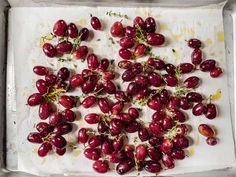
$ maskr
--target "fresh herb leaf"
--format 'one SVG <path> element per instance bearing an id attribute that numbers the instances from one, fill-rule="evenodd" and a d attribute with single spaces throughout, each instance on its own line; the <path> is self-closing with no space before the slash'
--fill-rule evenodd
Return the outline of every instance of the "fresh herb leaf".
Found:
<path id="1" fill-rule="evenodd" d="M 109 41 L 110 40 L 112 44 L 115 44 L 115 42 L 113 38 L 111 37 L 109 37 Z"/>
<path id="2" fill-rule="evenodd" d="M 123 18 L 126 19 L 130 19 L 127 17 L 129 16 L 125 14 L 121 14 L 120 12 L 117 13 L 112 11 L 108 11 L 107 13 L 106 11 L 106 15 L 117 17 Z"/>

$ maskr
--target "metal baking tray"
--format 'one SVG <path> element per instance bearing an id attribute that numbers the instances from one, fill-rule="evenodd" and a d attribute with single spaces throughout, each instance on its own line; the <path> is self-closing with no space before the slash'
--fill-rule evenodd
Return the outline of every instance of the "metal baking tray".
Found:
<path id="1" fill-rule="evenodd" d="M 200 0 L 196 1 L 190 0 L 146 0 L 128 0 L 124 1 L 120 0 L 80 0 L 27 0 L 1 0 L 0 3 L 0 57 L 0 70 L 1 74 L 0 85 L 0 102 L 2 103 L 0 107 L 0 168 L 1 166 L 0 175 L 1 177 L 14 176 L 19 177 L 34 176 L 19 172 L 12 172 L 7 169 L 6 158 L 6 153 L 8 150 L 6 146 L 7 137 L 12 138 L 6 135 L 6 100 L 9 99 L 8 95 L 6 94 L 8 89 L 7 86 L 6 77 L 8 76 L 7 65 L 7 38 L 8 12 L 9 8 L 14 7 L 28 7 L 41 6 L 45 7 L 50 6 L 68 6 L 81 5 L 92 6 L 96 5 L 111 6 L 121 6 L 125 3 L 126 6 L 160 6 L 177 7 L 182 8 L 192 6 L 200 6 L 212 4 L 216 4 L 225 1 L 223 0 Z M 229 91 L 232 95 L 230 100 L 232 120 L 234 135 L 236 138 L 235 123 L 235 97 L 236 99 L 235 90 L 235 70 L 235 64 L 234 60 L 236 57 L 236 0 L 228 0 L 224 8 L 223 13 L 225 36 L 225 41 L 227 64 L 229 71 L 230 71 L 228 76 L 229 82 Z M 236 176 L 236 168 L 231 168 L 229 169 L 219 170 L 196 173 L 177 175 L 174 176 L 180 176 L 184 177 L 190 176 L 194 177 L 203 176 L 212 176 L 216 177 L 231 176 Z"/>

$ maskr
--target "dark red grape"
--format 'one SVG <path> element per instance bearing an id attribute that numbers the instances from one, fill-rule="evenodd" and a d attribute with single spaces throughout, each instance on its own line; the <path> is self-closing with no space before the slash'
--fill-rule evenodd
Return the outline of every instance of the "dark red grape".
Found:
<path id="1" fill-rule="evenodd" d="M 194 65 L 198 65 L 201 64 L 202 60 L 202 53 L 201 49 L 195 48 L 197 49 L 194 49 L 191 55 L 191 60 Z"/>
<path id="2" fill-rule="evenodd" d="M 123 60 L 118 63 L 118 67 L 120 67 L 122 69 L 131 69 L 132 67 L 132 62 L 125 60 Z"/>
<path id="3" fill-rule="evenodd" d="M 108 124 L 104 121 L 100 121 L 98 124 L 98 125 L 97 129 L 99 133 L 104 133 L 109 129 Z"/>
<path id="4" fill-rule="evenodd" d="M 168 86 L 173 87 L 175 87 L 177 85 L 178 81 L 176 77 L 172 75 L 168 74 L 164 74 L 166 75 L 163 75 L 164 80 Z"/>
<path id="5" fill-rule="evenodd" d="M 172 96 L 170 99 L 168 104 L 167 107 L 169 110 L 174 110 L 179 108 L 180 104 L 180 98 L 178 97 Z"/>
<path id="6" fill-rule="evenodd" d="M 70 109 L 74 107 L 76 103 L 75 104 L 75 100 L 71 97 L 66 95 L 62 95 L 59 99 L 59 101 L 58 102 L 64 107 L 68 109 Z"/>
<path id="7" fill-rule="evenodd" d="M 43 100 L 42 94 L 38 93 L 33 93 L 35 94 L 30 95 L 28 98 L 27 102 L 29 106 L 35 106 L 41 103 Z"/>
<path id="8" fill-rule="evenodd" d="M 115 150 L 116 151 L 120 151 L 122 148 L 124 144 L 124 140 L 121 136 L 120 138 L 115 138 L 112 143 L 114 151 Z"/>
<path id="9" fill-rule="evenodd" d="M 32 143 L 36 143 L 39 144 L 43 142 L 42 138 L 40 134 L 41 133 L 34 132 L 32 133 L 30 133 L 27 138 L 28 141 Z"/>
<path id="10" fill-rule="evenodd" d="M 86 97 L 82 102 L 82 106 L 85 108 L 88 108 L 92 106 L 93 106 L 96 101 L 97 100 L 95 96 L 90 96 Z"/>
<path id="11" fill-rule="evenodd" d="M 186 96 L 187 100 L 190 102 L 201 102 L 203 99 L 202 95 L 196 92 L 189 92 Z"/>
<path id="12" fill-rule="evenodd" d="M 129 99 L 124 91 L 118 91 L 115 93 L 115 97 L 118 101 L 122 101 L 127 102 L 129 101 Z"/>
<path id="13" fill-rule="evenodd" d="M 105 58 L 101 60 L 99 65 L 98 69 L 104 72 L 105 71 L 108 69 L 109 65 L 110 64 L 108 59 Z"/>
<path id="14" fill-rule="evenodd" d="M 88 51 L 88 47 L 84 45 L 81 46 L 77 49 L 75 50 L 74 54 L 73 54 L 76 59 L 85 59 L 86 55 L 87 57 Z"/>
<path id="15" fill-rule="evenodd" d="M 42 76 L 47 75 L 49 71 L 48 70 L 46 67 L 42 66 L 36 66 L 33 68 L 33 72 L 38 75 Z"/>
<path id="16" fill-rule="evenodd" d="M 134 27 L 128 26 L 126 27 L 125 28 L 125 35 L 131 37 L 133 37 L 133 39 L 136 35 L 136 29 Z"/>
<path id="17" fill-rule="evenodd" d="M 115 84 L 111 81 L 109 80 L 107 80 L 103 82 L 103 87 L 106 93 L 110 94 L 114 94 L 116 92 L 116 88 Z"/>
<path id="18" fill-rule="evenodd" d="M 70 23 L 68 26 L 68 27 L 67 31 L 70 38 L 77 38 L 78 36 L 78 30 L 75 24 L 74 23 Z"/>
<path id="19" fill-rule="evenodd" d="M 81 41 L 86 41 L 88 39 L 89 35 L 89 30 L 86 28 L 82 28 L 79 33 L 79 34 Z"/>
<path id="20" fill-rule="evenodd" d="M 193 105 L 192 111 L 193 115 L 198 116 L 202 115 L 202 114 L 206 113 L 207 109 L 205 105 L 202 103 L 197 103 L 194 107 Z"/>
<path id="21" fill-rule="evenodd" d="M 111 155 L 110 153 L 110 156 L 109 161 L 112 163 L 117 163 L 121 162 L 124 158 L 124 153 L 121 151 L 114 151 L 114 153 L 113 151 Z"/>
<path id="22" fill-rule="evenodd" d="M 123 59 L 127 60 L 131 59 L 132 55 L 132 53 L 130 52 L 131 51 L 125 48 L 121 48 L 119 51 L 119 56 Z"/>
<path id="23" fill-rule="evenodd" d="M 109 169 L 108 163 L 105 161 L 100 160 L 96 160 L 93 164 L 93 168 L 96 172 L 101 173 L 106 173 Z"/>
<path id="24" fill-rule="evenodd" d="M 93 91 L 95 87 L 95 83 L 93 81 L 89 80 L 88 80 L 86 81 L 82 84 L 82 85 L 81 89 L 84 94 L 87 94 Z"/>
<path id="25" fill-rule="evenodd" d="M 184 74 L 189 73 L 193 71 L 194 67 L 191 63 L 182 63 L 178 66 L 181 71 L 181 74 Z"/>
<path id="26" fill-rule="evenodd" d="M 57 154 L 61 156 L 65 154 L 66 150 L 66 148 L 61 149 L 57 148 L 56 151 Z"/>
<path id="27" fill-rule="evenodd" d="M 142 161 L 146 158 L 147 154 L 147 149 L 145 145 L 143 144 L 139 144 L 136 148 L 135 152 L 135 156 L 138 161 Z"/>
<path id="28" fill-rule="evenodd" d="M 217 109 L 215 104 L 210 103 L 208 104 L 207 105 L 206 113 L 205 111 L 204 114 L 206 117 L 206 118 L 211 119 L 212 119 L 216 118 L 217 114 Z"/>
<path id="29" fill-rule="evenodd" d="M 110 141 L 109 140 L 105 140 L 101 146 L 101 152 L 106 155 L 111 154 L 113 151 L 113 147 Z"/>
<path id="30" fill-rule="evenodd" d="M 39 117 L 43 120 L 47 119 L 49 116 L 51 111 L 50 107 L 48 103 L 42 103 L 41 105 L 40 103 L 39 112 Z"/>
<path id="31" fill-rule="evenodd" d="M 149 133 L 147 128 L 140 128 L 138 131 L 138 135 L 139 139 L 143 142 L 143 141 L 147 141 L 149 138 Z"/>
<path id="32" fill-rule="evenodd" d="M 195 76 L 192 76 L 188 78 L 184 81 L 184 86 L 187 88 L 195 88 L 199 85 L 200 81 L 200 79 L 199 78 Z"/>
<path id="33" fill-rule="evenodd" d="M 206 140 L 207 144 L 213 146 L 217 144 L 217 139 L 214 137 L 208 137 Z"/>
<path id="34" fill-rule="evenodd" d="M 189 145 L 189 141 L 185 136 L 178 134 L 178 135 L 174 137 L 173 142 L 175 148 L 178 149 L 183 149 L 188 147 Z"/>
<path id="35" fill-rule="evenodd" d="M 175 167 L 174 160 L 171 156 L 172 155 L 166 154 L 168 155 L 163 155 L 162 162 L 165 167 L 169 169 L 171 169 Z"/>
<path id="36" fill-rule="evenodd" d="M 124 103 L 119 101 L 115 103 L 114 103 L 111 109 L 111 113 L 114 115 L 116 115 L 120 113 L 123 109 L 124 107 Z"/>
<path id="37" fill-rule="evenodd" d="M 130 82 L 126 90 L 127 93 L 131 95 L 133 95 L 137 94 L 140 89 L 140 86 L 134 82 Z"/>
<path id="38" fill-rule="evenodd" d="M 179 160 L 183 160 L 185 157 L 185 152 L 182 150 L 180 150 L 174 149 L 171 154 L 171 156 L 175 159 Z"/>
<path id="39" fill-rule="evenodd" d="M 38 151 L 38 155 L 41 157 L 45 157 L 52 148 L 52 147 L 51 143 L 47 142 L 43 142 L 39 148 Z"/>
<path id="40" fill-rule="evenodd" d="M 157 73 L 156 72 L 152 72 L 148 74 L 148 78 L 149 84 L 156 87 L 160 87 L 162 84 L 162 80 L 161 76 Z"/>
<path id="41" fill-rule="evenodd" d="M 58 112 L 54 112 L 50 115 L 49 120 L 49 124 L 53 126 L 55 126 L 62 122 L 63 121 L 62 114 Z"/>
<path id="42" fill-rule="evenodd" d="M 180 108 L 184 109 L 185 110 L 189 109 L 191 107 L 191 103 L 186 99 L 188 98 L 182 97 L 180 99 Z"/>
<path id="43" fill-rule="evenodd" d="M 156 23 L 154 18 L 150 17 L 148 17 L 148 19 L 147 17 L 145 21 L 146 27 L 147 28 L 145 28 L 148 34 L 149 33 L 154 33 L 156 30 Z"/>
<path id="44" fill-rule="evenodd" d="M 55 127 L 53 131 L 54 134 L 57 135 L 63 135 L 68 133 L 71 132 L 73 127 L 71 123 L 63 122 L 61 123 L 60 123 L 57 125 Z"/>
<path id="45" fill-rule="evenodd" d="M 45 122 L 39 122 L 36 126 L 37 131 L 39 132 L 41 136 L 45 137 L 46 136 L 51 132 L 52 132 L 53 129 L 54 128 L 47 123 Z"/>
<path id="46" fill-rule="evenodd" d="M 64 36 L 67 29 L 67 25 L 65 21 L 63 20 L 58 20 L 54 25 L 53 29 L 53 33 L 58 36 Z"/>
<path id="47" fill-rule="evenodd" d="M 155 69 L 160 70 L 164 68 L 165 66 L 165 64 L 163 60 L 156 58 L 150 58 L 147 60 L 147 64 L 153 67 L 155 67 Z"/>
<path id="48" fill-rule="evenodd" d="M 70 82 L 70 86 L 73 87 L 77 87 L 83 84 L 84 83 L 84 79 L 81 74 L 76 74 L 72 76 L 71 75 Z"/>
<path id="49" fill-rule="evenodd" d="M 138 121 L 132 121 L 134 122 L 130 122 L 127 126 L 126 124 L 125 131 L 128 133 L 133 133 L 137 132 L 140 128 L 140 123 L 136 122 Z M 126 123 L 128 123 L 127 121 Z"/>
<path id="50" fill-rule="evenodd" d="M 156 161 L 148 160 L 146 161 L 145 162 L 145 167 L 144 165 L 145 170 L 151 173 L 156 173 L 160 172 L 162 168 L 160 163 Z"/>
<path id="51" fill-rule="evenodd" d="M 41 92 L 43 94 L 48 92 L 48 89 L 46 81 L 42 80 L 44 79 L 40 79 L 36 81 L 36 86 L 40 94 Z"/>
<path id="52" fill-rule="evenodd" d="M 96 136 L 92 136 L 90 139 L 89 137 L 88 144 L 90 148 L 94 148 L 98 146 L 102 145 L 103 141 L 103 138 L 99 135 L 94 135 Z"/>
<path id="53" fill-rule="evenodd" d="M 78 132 L 77 139 L 79 144 L 80 143 L 85 144 L 88 140 L 89 137 L 87 133 L 87 129 L 85 128 L 81 128 Z"/>
<path id="54" fill-rule="evenodd" d="M 161 138 L 160 137 L 152 136 L 151 138 L 150 136 L 149 143 L 149 144 L 153 146 L 157 146 L 160 145 L 161 141 Z"/>
<path id="55" fill-rule="evenodd" d="M 96 17 L 94 15 L 91 19 L 91 23 L 90 21 L 92 28 L 93 26 L 93 29 L 97 30 L 101 30 L 101 26 L 102 27 L 100 20 Z"/>
<path id="56" fill-rule="evenodd" d="M 191 38 L 193 39 L 189 39 L 188 44 L 189 47 L 196 49 L 196 48 L 200 48 L 201 46 L 201 41 L 199 39 Z"/>
<path id="57" fill-rule="evenodd" d="M 103 113 L 109 113 L 110 111 L 110 106 L 108 100 L 105 98 L 100 98 L 98 101 L 98 105 L 100 109 Z"/>
<path id="58" fill-rule="evenodd" d="M 121 132 L 123 127 L 123 123 L 120 121 L 122 120 L 116 119 L 113 118 L 110 122 L 109 127 L 109 129 L 112 135 L 119 135 Z"/>
<path id="59" fill-rule="evenodd" d="M 110 31 L 111 35 L 114 37 L 119 37 L 123 36 L 124 30 L 123 26 L 121 22 L 118 21 L 116 22 L 111 26 Z"/>
<path id="60" fill-rule="evenodd" d="M 90 148 L 88 148 L 84 150 L 84 153 L 85 157 L 91 160 L 95 160 L 94 161 L 99 159 L 100 157 L 100 152 L 96 149 Z"/>
<path id="61" fill-rule="evenodd" d="M 99 62 L 97 56 L 94 54 L 89 54 L 87 58 L 87 64 L 89 69 L 94 70 L 98 68 L 99 64 Z"/>
<path id="62" fill-rule="evenodd" d="M 89 124 L 97 124 L 100 120 L 100 116 L 98 114 L 94 113 L 90 113 L 88 114 L 84 117 L 85 121 Z"/>
<path id="63" fill-rule="evenodd" d="M 68 41 L 63 41 L 61 42 L 56 45 L 56 49 L 58 53 L 62 54 L 66 53 L 71 52 L 71 51 L 73 47 L 72 43 Z"/>
<path id="64" fill-rule="evenodd" d="M 177 134 L 186 135 L 188 131 L 188 127 L 184 124 L 179 124 L 176 126 L 176 130 Z"/>
<path id="65" fill-rule="evenodd" d="M 142 29 L 143 31 L 145 29 L 145 25 L 146 27 L 144 20 L 140 17 L 139 16 L 135 17 L 135 19 L 133 21 L 134 28 L 135 26 L 137 28 L 138 27 Z"/>
<path id="66" fill-rule="evenodd" d="M 166 154 L 172 153 L 171 152 L 173 148 L 173 144 L 171 140 L 169 139 L 165 139 L 161 142 L 160 147 L 160 151 Z"/>
<path id="67" fill-rule="evenodd" d="M 132 48 L 134 46 L 134 42 L 133 38 L 129 37 L 126 36 L 126 37 L 121 38 L 119 43 L 122 48 Z"/>
<path id="68" fill-rule="evenodd" d="M 49 43 L 45 43 L 42 48 L 43 48 L 43 53 L 44 51 L 45 55 L 51 58 L 56 56 L 57 54 L 57 50 L 56 49 L 53 45 Z"/>
<path id="69" fill-rule="evenodd" d="M 215 67 L 214 69 L 210 71 L 210 76 L 214 78 L 219 77 L 223 72 L 221 68 L 219 67 Z"/>
<path id="70" fill-rule="evenodd" d="M 147 43 L 153 46 L 159 46 L 163 44 L 164 44 L 165 40 L 165 38 L 162 34 L 156 33 L 149 33 L 147 36 Z"/>
<path id="71" fill-rule="evenodd" d="M 148 156 L 149 156 L 151 160 L 158 161 L 161 159 L 162 155 L 160 151 L 156 148 L 152 147 L 149 147 L 148 150 Z"/>
<path id="72" fill-rule="evenodd" d="M 69 109 L 65 109 L 62 113 L 63 117 L 66 121 L 71 122 L 75 121 L 76 117 L 75 111 L 74 113 L 73 111 Z"/>
<path id="73" fill-rule="evenodd" d="M 152 133 L 157 136 L 159 136 L 163 135 L 163 130 L 161 126 L 157 123 L 153 122 L 152 121 L 149 125 L 149 128 Z"/>
<path id="74" fill-rule="evenodd" d="M 133 53 L 135 57 L 139 58 L 137 57 L 143 57 L 145 55 L 146 51 L 146 46 L 143 44 L 138 44 L 135 48 L 134 53 Z"/>
<path id="75" fill-rule="evenodd" d="M 203 61 L 200 65 L 200 70 L 204 72 L 209 72 L 215 68 L 216 61 L 212 59 L 210 59 Z"/>
<path id="76" fill-rule="evenodd" d="M 57 77 L 53 74 L 50 74 L 45 76 L 45 81 L 46 81 L 48 86 L 55 85 L 57 81 Z"/>
<path id="77" fill-rule="evenodd" d="M 149 100 L 147 104 L 149 108 L 150 108 L 157 111 L 161 110 L 162 106 L 162 104 L 158 101 L 154 99 L 150 99 L 152 100 Z"/>
<path id="78" fill-rule="evenodd" d="M 57 74 L 57 78 L 58 78 L 63 81 L 68 79 L 70 75 L 70 72 L 68 68 L 64 67 L 61 67 L 63 68 L 60 68 Z"/>
<path id="79" fill-rule="evenodd" d="M 65 147 L 67 143 L 64 137 L 60 136 L 61 135 L 57 135 L 53 137 L 51 141 L 52 144 L 57 148 L 64 148 Z"/>
<path id="80" fill-rule="evenodd" d="M 127 159 L 125 160 L 120 162 L 116 167 L 116 172 L 120 175 L 122 175 L 128 172 L 134 167 L 134 163 L 133 160 L 129 159 Z"/>

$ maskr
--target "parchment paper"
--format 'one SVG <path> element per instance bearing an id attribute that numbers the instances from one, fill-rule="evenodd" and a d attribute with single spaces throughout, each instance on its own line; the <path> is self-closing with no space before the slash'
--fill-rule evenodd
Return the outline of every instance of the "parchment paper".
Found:
<path id="1" fill-rule="evenodd" d="M 56 69 L 66 66 L 79 72 L 87 65 L 78 61 L 74 61 L 66 63 L 45 57 L 40 47 L 40 37 L 48 33 L 52 28 L 54 22 L 59 19 L 63 19 L 69 22 L 74 22 L 79 26 L 84 26 L 91 28 L 89 21 L 90 13 L 99 17 L 104 23 L 105 29 L 94 33 L 94 39 L 86 44 L 92 48 L 94 53 L 103 58 L 115 59 L 116 64 L 120 60 L 118 53 L 119 48 L 118 44 L 113 45 L 109 39 L 110 35 L 108 31 L 113 22 L 121 20 L 119 17 L 110 17 L 104 14 L 108 11 L 118 12 L 129 15 L 129 20 L 124 19 L 122 24 L 126 25 L 131 24 L 131 19 L 138 15 L 143 17 L 152 16 L 160 22 L 159 31 L 167 37 L 169 44 L 164 47 L 157 47 L 152 50 L 155 54 L 165 57 L 167 61 L 177 64 L 181 62 L 190 62 L 191 49 L 187 47 L 185 40 L 194 37 L 201 39 L 205 45 L 203 49 L 206 58 L 212 58 L 216 59 L 224 70 L 224 74 L 220 78 L 214 79 L 210 78 L 209 73 L 195 72 L 184 77 L 192 75 L 199 75 L 202 79 L 202 84 L 197 90 L 207 96 L 214 94 L 217 89 L 221 89 L 222 93 L 221 99 L 215 102 L 219 109 L 219 116 L 214 120 L 209 120 L 203 117 L 196 117 L 192 116 L 191 111 L 187 112 L 189 117 L 188 122 L 193 128 L 190 134 L 195 143 L 188 149 L 189 157 L 182 161 L 177 161 L 175 169 L 163 171 L 159 175 L 169 175 L 181 173 L 194 172 L 231 167 L 235 162 L 234 146 L 233 141 L 230 114 L 229 98 L 227 85 L 227 74 L 224 43 L 224 36 L 222 18 L 222 5 L 208 7 L 175 9 L 176 8 L 123 8 L 91 7 L 45 8 L 15 8 L 11 9 L 9 19 L 13 47 L 10 53 L 13 53 L 15 70 L 16 99 L 16 103 L 18 151 L 18 166 L 17 170 L 39 175 L 60 174 L 100 175 L 93 172 L 92 165 L 93 162 L 84 158 L 81 145 L 76 149 L 61 157 L 54 155 L 50 155 L 45 158 L 38 157 L 36 151 L 38 145 L 31 144 L 27 142 L 26 138 L 29 132 L 34 131 L 33 125 L 39 122 L 38 113 L 38 107 L 31 107 L 26 106 L 26 100 L 31 93 L 36 92 L 35 81 L 40 77 L 33 75 L 32 68 L 36 65 L 44 65 Z M 213 125 L 217 128 L 217 136 L 220 140 L 218 145 L 211 147 L 205 143 L 205 138 L 199 135 L 197 131 L 197 126 L 201 123 L 207 123 Z M 70 142 L 76 142 L 76 133 L 79 127 L 88 126 L 81 117 L 76 123 L 75 130 L 73 135 L 65 136 Z M 149 121 L 153 112 L 144 107 L 142 119 Z M 81 112 L 82 117 L 89 112 L 100 112 L 97 108 L 85 111 L 80 107 L 74 110 Z M 110 172 L 102 176 L 116 175 L 116 173 Z M 143 171 L 141 174 L 146 176 L 151 174 Z M 137 172 L 132 172 L 127 174 L 128 176 L 137 174 Z M 125 88 L 126 84 L 121 84 L 121 88 Z M 177 52 L 173 53 L 172 48 Z M 122 71 L 116 68 L 119 73 Z M 76 69 L 74 63 L 78 66 Z"/>

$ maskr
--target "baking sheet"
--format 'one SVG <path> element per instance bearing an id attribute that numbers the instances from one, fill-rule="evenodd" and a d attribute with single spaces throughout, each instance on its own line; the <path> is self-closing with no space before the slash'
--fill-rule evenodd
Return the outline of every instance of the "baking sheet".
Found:
<path id="1" fill-rule="evenodd" d="M 54 69 L 66 65 L 72 69 L 74 64 L 79 64 L 79 62 L 65 63 L 59 63 L 54 60 L 45 57 L 39 47 L 39 42 L 40 36 L 44 35 L 52 28 L 52 24 L 59 18 L 75 22 L 80 25 L 84 25 L 90 28 L 88 21 L 84 20 L 89 18 L 91 12 L 105 21 L 108 29 L 112 21 L 121 19 L 105 16 L 107 9 L 102 7 L 94 8 L 80 7 L 79 8 L 26 8 L 13 8 L 10 13 L 10 29 L 13 47 L 9 53 L 13 53 L 15 65 L 15 72 L 22 75 L 16 74 L 15 81 L 17 93 L 16 94 L 17 131 L 18 137 L 18 165 L 17 170 L 29 172 L 30 173 L 47 175 L 51 170 L 55 173 L 73 173 L 88 174 L 92 170 L 91 165 L 92 161 L 84 160 L 83 155 L 78 156 L 79 152 L 77 153 L 72 152 L 63 157 L 53 156 L 52 155 L 44 159 L 38 158 L 35 152 L 36 146 L 26 142 L 26 137 L 29 131 L 34 129 L 32 125 L 38 121 L 37 116 L 37 108 L 30 109 L 25 106 L 26 101 L 29 94 L 35 91 L 34 82 L 38 77 L 29 74 L 34 66 L 40 64 L 51 66 L 50 63 L 54 64 Z M 191 50 L 187 48 L 184 40 L 196 36 L 208 44 L 204 49 L 207 58 L 215 56 L 217 60 L 224 69 L 226 65 L 223 36 L 222 15 L 222 5 L 205 8 L 190 8 L 182 10 L 171 8 L 139 8 L 135 9 L 117 8 L 109 8 L 109 10 L 118 11 L 128 15 L 131 19 L 137 15 L 145 17 L 149 14 L 157 18 L 160 22 L 161 32 L 171 40 L 167 47 L 156 49 L 155 53 L 159 54 L 167 58 L 167 60 L 176 63 L 186 61 L 190 61 L 190 57 Z M 232 166 L 235 158 L 229 111 L 229 104 L 227 88 L 227 69 L 225 73 L 220 79 L 212 80 L 205 76 L 203 83 L 207 83 L 213 87 L 209 89 L 205 84 L 198 89 L 202 89 L 202 93 L 211 94 L 215 92 L 219 87 L 222 91 L 222 98 L 217 103 L 220 108 L 220 117 L 214 121 L 210 121 L 203 118 L 193 118 L 189 112 L 191 124 L 195 125 L 193 130 L 190 135 L 195 139 L 199 139 L 199 144 L 189 147 L 193 155 L 183 161 L 178 161 L 175 169 L 162 172 L 161 175 L 167 175 L 186 172 L 191 172 L 208 170 L 228 167 Z M 119 60 L 117 54 L 118 46 L 106 46 L 109 42 L 107 34 L 104 30 L 103 32 L 95 33 L 94 38 L 102 38 L 98 43 L 94 40 L 88 44 L 93 48 L 95 53 L 102 57 Z M 196 125 L 204 122 L 213 124 L 217 127 L 220 143 L 214 148 L 206 145 L 204 138 L 196 136 Z M 124 19 L 124 24 L 130 24 L 130 21 Z M 176 50 L 177 54 L 172 53 L 173 48 Z M 201 77 L 204 73 L 196 73 Z M 79 109 L 83 115 L 83 109 Z M 79 69 L 84 65 L 79 65 Z M 110 52 L 103 53 L 105 50 Z M 79 120 L 76 124 L 80 125 Z M 147 113 L 146 109 L 143 114 Z M 31 16 L 27 16 L 30 12 Z M 76 137 L 69 137 L 72 139 Z M 105 49 L 109 47 L 109 50 Z"/>

